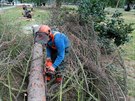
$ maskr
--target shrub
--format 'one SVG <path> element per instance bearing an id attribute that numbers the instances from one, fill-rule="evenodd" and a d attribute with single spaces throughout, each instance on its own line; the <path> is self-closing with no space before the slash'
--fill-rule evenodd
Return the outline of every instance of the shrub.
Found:
<path id="1" fill-rule="evenodd" d="M 84 23 L 87 23 L 91 17 L 96 21 L 99 22 L 103 21 L 105 18 L 105 11 L 104 13 L 105 6 L 103 2 L 99 2 L 98 0 L 94 1 L 96 0 L 83 0 L 79 5 L 78 12 L 80 16 L 80 20 Z"/>
<path id="2" fill-rule="evenodd" d="M 107 16 L 104 10 L 105 8 L 105 4 L 103 2 L 99 2 L 99 0 L 90 0 L 92 1 L 88 0 L 83 0 L 80 4 L 78 8 L 79 18 L 80 16 L 80 25 L 84 25 L 92 21 L 90 20 L 93 19 L 94 24 L 94 28 L 100 38 L 99 37 L 100 42 L 103 42 L 103 46 L 112 48 L 111 46 L 107 46 L 111 44 L 109 43 L 113 43 L 117 46 L 123 45 L 125 42 L 129 41 L 130 37 L 129 38 L 129 33 L 131 33 L 133 31 L 132 26 L 134 24 L 127 24 L 123 21 L 125 20 L 121 18 L 122 14 L 117 11 L 115 11 L 115 12 L 111 17 L 107 18 Z M 111 50 L 113 49 L 108 49 Z"/>
<path id="3" fill-rule="evenodd" d="M 117 11 L 115 11 L 115 13 L 108 19 L 104 20 L 104 22 L 96 23 L 95 26 L 95 30 L 100 34 L 98 34 L 100 38 L 105 37 L 103 38 L 110 39 L 110 41 L 113 41 L 115 45 L 116 44 L 118 46 L 119 46 L 125 43 L 126 42 L 128 42 L 130 38 L 129 36 L 129 32 L 130 34 L 133 30 L 132 25 L 134 24 L 127 24 L 123 21 L 125 20 L 121 18 L 119 18 L 123 15 Z"/>

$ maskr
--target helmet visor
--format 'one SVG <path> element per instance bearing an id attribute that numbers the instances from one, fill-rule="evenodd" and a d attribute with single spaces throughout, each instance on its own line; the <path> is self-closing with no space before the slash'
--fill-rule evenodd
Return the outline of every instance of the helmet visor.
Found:
<path id="1" fill-rule="evenodd" d="M 46 45 L 49 39 L 49 37 L 47 33 L 42 32 L 38 32 L 36 33 L 35 42 L 39 43 L 43 45 Z"/>

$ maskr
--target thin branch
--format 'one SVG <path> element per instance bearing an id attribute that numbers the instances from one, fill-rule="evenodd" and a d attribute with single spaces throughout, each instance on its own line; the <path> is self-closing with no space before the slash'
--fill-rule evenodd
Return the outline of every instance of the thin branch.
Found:
<path id="1" fill-rule="evenodd" d="M 14 90 L 12 91 L 17 91 L 18 92 L 20 90 L 12 87 L 11 87 L 5 83 L 1 81 L 0 82 L 2 84 L 9 89 Z M 22 93 L 28 91 L 26 90 L 21 90 Z"/>

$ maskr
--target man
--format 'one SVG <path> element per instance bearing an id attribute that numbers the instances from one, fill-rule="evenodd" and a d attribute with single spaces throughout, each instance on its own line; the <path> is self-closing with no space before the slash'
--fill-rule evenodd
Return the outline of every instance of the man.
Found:
<path id="1" fill-rule="evenodd" d="M 35 41 L 39 42 L 45 46 L 46 46 L 46 53 L 47 57 L 46 58 L 45 65 L 47 69 L 46 73 L 47 72 L 48 72 L 52 74 L 55 72 L 56 72 L 56 82 L 61 82 L 62 78 L 61 76 L 58 76 L 64 68 L 67 68 L 61 65 L 64 64 L 63 62 L 65 58 L 66 53 L 68 53 L 68 51 L 70 44 L 68 37 L 64 34 L 57 31 L 51 31 L 51 28 L 49 26 L 45 25 L 41 25 L 39 28 L 39 31 L 37 33 L 36 39 Z M 50 78 L 52 78 L 50 74 L 47 79 L 49 80 L 48 78 L 52 79 Z"/>
<path id="2" fill-rule="evenodd" d="M 23 10 L 27 10 L 27 6 L 26 5 L 22 5 Z"/>
<path id="3" fill-rule="evenodd" d="M 29 19 L 33 18 L 32 17 L 31 10 L 28 10 L 27 6 L 25 5 L 23 5 L 23 14 L 22 12 L 23 17 L 25 17 Z"/>

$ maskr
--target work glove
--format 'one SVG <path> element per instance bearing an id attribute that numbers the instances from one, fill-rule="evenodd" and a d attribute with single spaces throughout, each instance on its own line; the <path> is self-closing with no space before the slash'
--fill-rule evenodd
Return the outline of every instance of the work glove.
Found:
<path id="1" fill-rule="evenodd" d="M 45 62 L 45 68 L 47 69 L 44 69 L 44 72 L 47 72 L 54 74 L 55 70 L 55 68 L 51 65 L 53 64 L 50 58 L 47 58 Z M 46 70 L 47 71 L 45 71 L 45 70 Z"/>
<path id="2" fill-rule="evenodd" d="M 52 62 L 50 58 L 47 58 L 45 62 L 45 66 L 48 67 L 52 66 Z"/>
<path id="3" fill-rule="evenodd" d="M 46 67 L 48 71 L 52 72 L 53 74 L 55 72 L 55 68 L 52 66 L 48 66 L 50 67 Z"/>
<path id="4" fill-rule="evenodd" d="M 48 83 L 51 79 L 53 79 L 55 75 L 55 70 L 53 66 L 49 66 L 51 67 L 46 67 L 46 79 Z"/>

